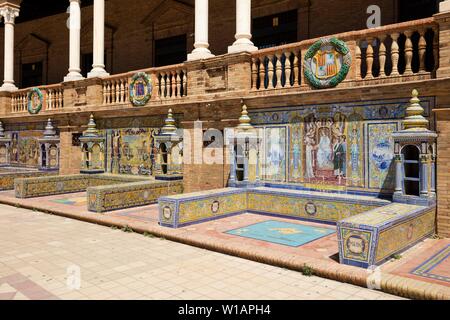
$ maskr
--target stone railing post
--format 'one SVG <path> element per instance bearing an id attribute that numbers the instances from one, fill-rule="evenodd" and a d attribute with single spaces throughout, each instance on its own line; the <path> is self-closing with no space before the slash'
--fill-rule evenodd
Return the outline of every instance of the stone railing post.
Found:
<path id="1" fill-rule="evenodd" d="M 440 78 L 446 77 L 450 77 L 450 0 L 447 0 L 440 3 L 440 13 L 434 15 L 435 20 L 439 26 L 439 31 L 438 35 L 439 39 L 439 47 L 438 62 L 439 67 L 437 71 L 437 77 Z"/>
<path id="2" fill-rule="evenodd" d="M 6 91 L 0 91 L 0 115 L 6 115 L 10 113 L 11 111 L 11 104 L 12 102 L 11 93 Z"/>

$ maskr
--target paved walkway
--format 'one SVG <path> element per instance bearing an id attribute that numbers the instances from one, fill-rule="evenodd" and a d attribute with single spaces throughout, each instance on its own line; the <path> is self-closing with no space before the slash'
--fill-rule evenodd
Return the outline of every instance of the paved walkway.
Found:
<path id="1" fill-rule="evenodd" d="M 316 277 L 306 277 L 299 273 L 177 243 L 79 221 L 8 206 L 0 205 L 0 299 L 270 299 L 400 299 L 394 296 L 351 285 Z"/>

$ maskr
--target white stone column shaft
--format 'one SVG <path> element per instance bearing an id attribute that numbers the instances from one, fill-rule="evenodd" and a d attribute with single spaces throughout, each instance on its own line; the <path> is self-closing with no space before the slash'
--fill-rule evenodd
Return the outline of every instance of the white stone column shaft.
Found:
<path id="1" fill-rule="evenodd" d="M 214 56 L 209 49 L 209 30 L 208 26 L 209 22 L 209 15 L 208 0 L 195 0 L 195 38 L 194 49 L 192 53 L 188 55 L 188 61 L 193 60 L 204 59 L 209 58 Z"/>
<path id="2" fill-rule="evenodd" d="M 94 0 L 94 17 L 93 40 L 93 69 L 88 75 L 89 78 L 96 77 L 104 77 L 109 75 L 105 70 L 104 58 L 105 38 L 105 0 Z"/>
<path id="3" fill-rule="evenodd" d="M 81 17 L 80 0 L 70 0 L 70 11 L 69 28 L 70 32 L 69 59 L 69 71 L 68 75 L 64 79 L 64 81 L 74 81 L 83 79 L 81 74 L 80 61 L 80 43 L 81 21 Z"/>
<path id="4" fill-rule="evenodd" d="M 251 0 L 236 0 L 236 34 L 235 36 L 236 40 L 231 47 L 229 45 L 228 52 L 230 53 L 246 51 L 251 52 L 259 50 L 257 49 L 251 40 L 252 36 L 251 31 Z"/>
<path id="5" fill-rule="evenodd" d="M 15 19 L 19 14 L 19 8 L 7 7 L 0 8 L 0 14 L 4 19 L 5 26 L 4 31 L 4 81 L 2 86 L 0 89 L 2 91 L 12 91 L 17 90 L 14 80 L 14 27 Z"/>

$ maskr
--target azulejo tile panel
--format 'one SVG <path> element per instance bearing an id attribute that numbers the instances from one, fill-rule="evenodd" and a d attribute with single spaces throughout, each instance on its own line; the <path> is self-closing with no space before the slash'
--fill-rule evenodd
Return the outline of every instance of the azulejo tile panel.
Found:
<path id="1" fill-rule="evenodd" d="M 8 173 L 1 173 L 0 176 L 0 191 L 10 190 L 14 190 L 14 180 L 20 178 L 29 178 L 34 177 L 51 176 L 56 174 L 58 173 L 44 172 L 22 172 L 18 171 L 20 172 Z"/>
<path id="2" fill-rule="evenodd" d="M 242 189 L 229 188 L 198 193 L 159 198 L 160 216 L 161 225 L 171 226 L 176 228 L 191 223 L 197 223 L 211 219 L 216 219 L 226 215 L 250 212 L 276 215 L 321 222 L 336 223 L 339 219 L 388 204 L 388 201 L 369 197 L 319 193 L 268 188 Z"/>
<path id="3" fill-rule="evenodd" d="M 103 212 L 146 205 L 157 202 L 157 199 L 162 196 L 166 196 L 183 192 L 183 186 L 182 181 L 172 182 L 162 182 L 146 181 L 144 182 L 137 182 L 105 186 L 91 187 L 87 189 L 88 205 L 88 210 L 95 212 Z"/>
<path id="4" fill-rule="evenodd" d="M 396 225 L 379 232 L 378 243 L 375 258 L 375 263 L 382 261 L 394 254 L 401 248 L 405 248 L 430 234 L 434 231 L 436 213 L 435 209 L 427 211 L 400 224 Z"/>
<path id="5" fill-rule="evenodd" d="M 352 190 L 388 194 L 393 192 L 393 177 L 392 170 L 393 146 L 392 133 L 396 131 L 405 114 L 409 99 L 403 99 L 340 103 L 282 107 L 278 108 L 255 110 L 250 113 L 253 125 L 260 129 L 263 140 L 260 156 L 261 168 L 261 175 L 265 181 L 309 185 L 316 189 Z M 422 101 L 426 116 L 430 117 L 430 110 L 435 106 L 435 98 L 426 97 Z"/>
<path id="6" fill-rule="evenodd" d="M 294 247 L 298 247 L 308 243 L 330 235 L 335 233 L 335 230 L 327 228 L 317 227 L 271 220 L 240 228 L 228 231 L 225 233 L 232 235 L 259 240 L 271 243 L 279 244 Z"/>
<path id="7" fill-rule="evenodd" d="M 262 193 L 255 193 L 250 191 L 248 195 L 248 210 L 252 212 L 267 213 L 290 216 L 312 220 L 330 222 L 335 222 L 351 215 L 356 215 L 378 207 L 356 203 L 348 203 L 335 200 L 315 200 L 310 197 L 297 197 L 290 195 L 283 196 L 279 194 L 273 195 Z"/>

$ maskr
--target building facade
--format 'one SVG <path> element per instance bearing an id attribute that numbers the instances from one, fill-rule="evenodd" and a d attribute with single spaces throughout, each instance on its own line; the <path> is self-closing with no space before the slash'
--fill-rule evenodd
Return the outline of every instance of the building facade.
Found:
<path id="1" fill-rule="evenodd" d="M 247 106 L 252 124 L 259 132 L 261 147 L 256 157 L 260 160 L 260 180 L 269 185 L 288 185 L 292 187 L 391 196 L 395 190 L 395 155 L 393 133 L 400 131 L 413 89 L 417 89 L 430 129 L 438 133 L 435 156 L 438 234 L 450 236 L 450 208 L 447 204 L 450 154 L 447 124 L 450 118 L 450 1 L 444 1 L 295 1 L 249 0 L 135 1 L 131 2 L 96 0 L 82 7 L 77 0 L 66 1 L 70 16 L 65 12 L 36 19 L 30 18 L 20 21 L 21 5 L 26 9 L 26 1 L 0 1 L 0 12 L 4 19 L 4 30 L 0 43 L 5 43 L 4 53 L 0 55 L 4 82 L 0 96 L 0 116 L 6 135 L 11 141 L 6 150 L 10 165 L 38 168 L 41 164 L 39 141 L 50 117 L 59 137 L 59 172 L 64 175 L 81 172 L 83 152 L 80 139 L 92 113 L 104 143 L 103 158 L 105 171 L 114 174 L 153 175 L 161 151 L 155 140 L 170 108 L 179 128 L 184 129 L 183 150 L 183 182 L 185 192 L 218 188 L 228 185 L 230 169 L 227 133 L 237 125 L 243 103 Z M 313 49 L 322 40 L 323 56 Z M 347 65 L 345 76 L 337 71 Z M 322 79 L 334 79 L 332 83 Z"/>

